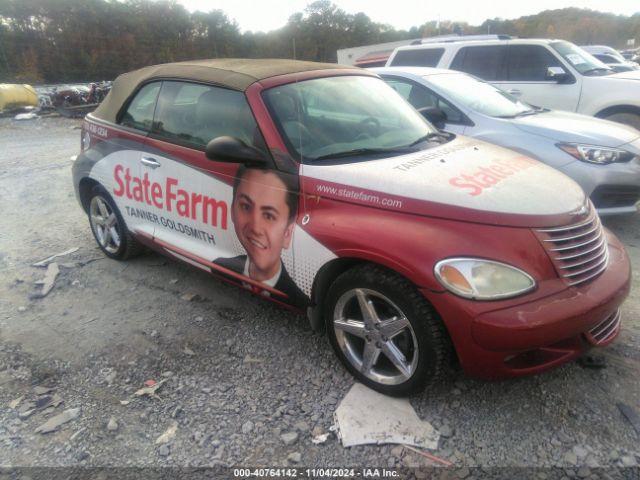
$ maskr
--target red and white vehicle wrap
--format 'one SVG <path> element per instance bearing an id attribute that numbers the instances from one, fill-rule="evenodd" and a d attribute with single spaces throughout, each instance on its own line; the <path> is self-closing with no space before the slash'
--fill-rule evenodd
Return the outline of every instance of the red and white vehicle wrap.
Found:
<path id="1" fill-rule="evenodd" d="M 629 290 L 630 272 L 626 254 L 618 239 L 602 228 L 579 185 L 547 166 L 509 150 L 460 136 L 450 142 L 430 149 L 371 161 L 328 165 L 300 164 L 286 175 L 296 177 L 298 207 L 290 239 L 282 244 L 282 266 L 313 308 L 321 308 L 322 273 L 341 260 L 375 263 L 400 274 L 416 286 L 442 318 L 464 369 L 470 374 L 491 378 L 538 372 L 576 357 L 589 345 L 611 342 L 619 328 L 619 308 Z M 84 150 L 73 170 L 79 199 L 86 209 L 86 185 L 102 185 L 115 201 L 130 231 L 147 246 L 246 286 L 276 302 L 304 309 L 301 297 L 276 289 L 273 283 L 256 281 L 216 260 L 240 258 L 247 255 L 231 216 L 238 165 L 208 160 L 203 152 L 150 137 L 88 115 L 83 130 Z M 489 302 L 477 301 L 454 295 L 440 283 L 433 269 L 440 260 L 456 257 L 472 257 L 498 261 L 525 271 L 536 281 L 536 289 L 522 296 Z M 605 268 L 587 281 L 572 286 L 562 275 L 562 268 L 549 246 L 555 230 L 573 232 L 588 223 L 606 244 Z M 255 83 L 244 92 L 267 146 L 275 158 L 288 150 L 263 101 L 262 90 L 289 82 L 332 73 L 311 73 L 279 76 Z M 605 324 L 611 327 L 606 338 L 598 338 L 597 329 Z M 256 249 L 266 249 L 265 241 L 249 237 Z"/>

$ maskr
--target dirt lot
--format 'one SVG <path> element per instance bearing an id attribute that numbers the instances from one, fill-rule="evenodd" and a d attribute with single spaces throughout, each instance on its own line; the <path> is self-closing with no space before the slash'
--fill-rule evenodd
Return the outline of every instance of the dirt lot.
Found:
<path id="1" fill-rule="evenodd" d="M 286 466 L 409 466 L 417 478 L 425 478 L 430 461 L 393 445 L 344 448 L 333 435 L 321 446 L 311 443 L 312 433 L 326 432 L 332 424 L 335 407 L 354 383 L 333 355 L 326 339 L 311 332 L 305 318 L 290 314 L 193 269 L 151 253 L 124 264 L 106 259 L 98 250 L 72 190 L 70 157 L 79 151 L 79 121 L 51 118 L 21 123 L 0 119 L 0 444 L 0 466 Z M 634 273 L 632 292 L 623 309 L 624 329 L 615 344 L 596 353 L 606 360 L 605 369 L 588 369 L 573 363 L 543 375 L 498 383 L 479 382 L 455 372 L 450 381 L 410 400 L 420 417 L 431 422 L 442 434 L 437 454 L 457 467 L 439 474 L 468 479 L 501 474 L 495 467 L 539 467 L 525 472 L 535 478 L 620 476 L 639 479 L 637 466 L 640 461 L 640 435 L 619 411 L 620 402 L 640 413 L 640 295 L 638 273 Z M 640 271 L 640 216 L 634 216 L 604 221 L 626 244 L 636 272 Z M 60 273 L 53 290 L 45 299 L 30 299 L 46 270 L 31 266 L 40 259 L 75 247 L 79 250 L 59 259 Z M 51 434 L 35 433 L 36 428 L 63 411 L 78 408 L 76 417 Z M 147 379 L 166 380 L 155 398 L 131 396 Z M 156 438 L 173 426 L 176 435 L 166 443 L 156 443 Z M 36 395 L 35 386 L 51 387 L 53 391 Z M 181 297 L 188 293 L 200 295 L 190 302 Z M 22 397 L 14 409 L 10 403 Z"/>

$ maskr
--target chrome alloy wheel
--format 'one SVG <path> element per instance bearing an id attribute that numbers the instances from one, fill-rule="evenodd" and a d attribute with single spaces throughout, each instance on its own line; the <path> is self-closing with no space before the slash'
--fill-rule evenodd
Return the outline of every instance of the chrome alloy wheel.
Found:
<path id="1" fill-rule="evenodd" d="M 108 252 L 114 254 L 119 250 L 121 243 L 118 221 L 116 214 L 102 196 L 97 195 L 92 198 L 90 205 L 89 216 L 91 225 L 97 240 L 101 247 Z"/>
<path id="2" fill-rule="evenodd" d="M 338 345 L 352 366 L 368 378 L 380 384 L 395 385 L 405 382 L 411 378 L 417 367 L 419 356 L 417 339 L 410 322 L 399 308 L 385 296 L 373 290 L 356 288 L 345 292 L 336 303 L 333 316 L 333 327 Z"/>

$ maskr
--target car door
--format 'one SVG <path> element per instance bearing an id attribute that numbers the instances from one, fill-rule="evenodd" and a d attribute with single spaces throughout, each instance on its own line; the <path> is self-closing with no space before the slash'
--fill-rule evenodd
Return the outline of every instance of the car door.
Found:
<path id="1" fill-rule="evenodd" d="M 457 108 L 448 101 L 423 84 L 401 77 L 390 75 L 382 75 L 383 79 L 417 110 L 425 108 L 438 108 L 446 115 L 447 119 L 442 127 L 446 131 L 457 134 L 463 134 L 470 123 L 469 119 Z"/>
<path id="2" fill-rule="evenodd" d="M 164 80 L 160 91 L 153 123 L 141 161 L 143 178 L 148 179 L 151 190 L 156 189 L 157 195 L 148 206 L 155 222 L 154 241 L 173 255 L 204 269 L 208 269 L 207 264 L 216 258 L 230 256 L 238 250 L 234 237 L 230 211 L 233 183 L 238 164 L 208 160 L 204 153 L 207 142 L 215 137 L 226 134 L 241 135 L 230 124 L 224 102 L 226 97 L 243 98 L 242 93 L 214 86 L 184 81 Z"/>
<path id="3" fill-rule="evenodd" d="M 491 82 L 524 101 L 533 105 L 559 110 L 576 111 L 579 101 L 581 86 L 581 77 L 576 77 L 553 52 L 542 45 L 525 45 L 516 44 L 508 46 L 507 51 L 506 63 L 502 76 Z M 547 72 L 550 67 L 562 68 L 567 76 L 561 83 L 548 78 Z"/>
<path id="4" fill-rule="evenodd" d="M 161 87 L 161 82 L 153 82 L 142 86 L 133 96 L 118 119 L 119 129 L 111 129 L 112 135 L 109 141 L 106 169 L 105 178 L 99 180 L 112 194 L 114 200 L 123 216 L 129 230 L 136 233 L 152 236 L 155 229 L 155 223 L 149 212 L 146 201 L 150 193 L 145 187 L 142 164 L 146 145 L 146 137 L 151 130 L 154 112 L 158 95 Z"/>
<path id="5" fill-rule="evenodd" d="M 154 242 L 173 256 L 250 289 L 275 301 L 304 308 L 309 301 L 289 275 L 294 264 L 293 237 L 298 211 L 298 176 L 275 169 L 213 160 L 205 155 L 206 146 L 211 140 L 221 137 L 232 137 L 261 152 L 270 164 L 270 157 L 263 138 L 243 92 L 210 85 L 183 81 L 165 80 L 162 85 L 145 156 L 149 161 L 159 165 L 144 165 L 155 182 L 163 186 L 162 205 L 156 206 L 158 220 L 154 234 Z"/>

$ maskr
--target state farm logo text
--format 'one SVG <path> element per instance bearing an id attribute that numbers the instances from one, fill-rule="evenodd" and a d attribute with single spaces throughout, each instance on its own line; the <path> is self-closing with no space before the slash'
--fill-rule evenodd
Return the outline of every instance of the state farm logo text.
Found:
<path id="1" fill-rule="evenodd" d="M 227 230 L 228 206 L 225 201 L 217 200 L 206 195 L 188 191 L 180 187 L 178 179 L 167 177 L 164 185 L 149 180 L 147 172 L 142 178 L 131 175 L 130 170 L 119 164 L 114 167 L 114 178 L 116 185 L 113 191 L 114 195 L 132 200 L 170 212 L 174 211 L 181 217 L 187 218 Z"/>
<path id="2" fill-rule="evenodd" d="M 450 179 L 449 183 L 454 186 L 460 188 L 467 189 L 469 195 L 476 196 L 481 194 L 483 190 L 495 185 L 518 172 L 534 166 L 538 163 L 525 157 L 512 159 L 494 161 L 491 165 L 477 168 L 476 171 L 459 175 Z"/>

